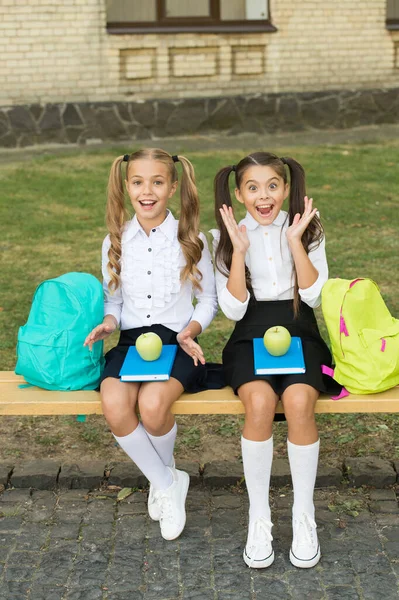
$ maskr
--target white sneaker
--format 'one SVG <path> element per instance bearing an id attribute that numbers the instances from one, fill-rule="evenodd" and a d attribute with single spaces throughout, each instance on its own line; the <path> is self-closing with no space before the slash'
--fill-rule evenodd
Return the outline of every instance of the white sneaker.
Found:
<path id="1" fill-rule="evenodd" d="M 149 489 L 148 502 L 147 504 L 148 508 L 148 512 L 151 519 L 155 521 L 159 521 L 161 513 L 161 508 L 158 496 L 157 491 L 151 483 Z M 175 460 L 173 457 L 173 464 L 171 465 L 174 469 L 175 465 Z"/>
<path id="2" fill-rule="evenodd" d="M 260 517 L 249 524 L 247 543 L 243 553 L 244 562 L 251 568 L 264 568 L 270 566 L 274 560 L 274 552 L 271 543 L 273 539 L 271 532 L 273 524 L 264 517 Z"/>
<path id="3" fill-rule="evenodd" d="M 159 519 L 162 537 L 167 540 L 171 540 L 175 539 L 180 535 L 184 528 L 186 520 L 185 502 L 189 486 L 189 475 L 185 472 L 168 466 L 172 474 L 173 478 L 173 483 L 165 490 L 156 491 L 156 496 L 161 510 Z"/>
<path id="4" fill-rule="evenodd" d="M 316 530 L 317 526 L 314 520 L 308 513 L 304 513 L 298 518 L 293 518 L 293 540 L 290 552 L 290 560 L 293 565 L 300 568 L 310 568 L 315 566 L 319 561 L 321 556 L 317 533 Z"/>

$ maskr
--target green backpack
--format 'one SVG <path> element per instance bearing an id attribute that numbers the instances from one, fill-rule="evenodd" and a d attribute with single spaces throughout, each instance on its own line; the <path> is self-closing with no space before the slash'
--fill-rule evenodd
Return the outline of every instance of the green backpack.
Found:
<path id="1" fill-rule="evenodd" d="M 386 390 L 399 384 L 399 320 L 392 317 L 381 296 L 377 284 L 369 279 L 346 280 L 337 278 L 328 280 L 322 289 L 322 310 L 329 334 L 335 365 L 334 378 L 352 393 L 363 394 L 371 394 Z"/>
<path id="2" fill-rule="evenodd" d="M 103 353 L 103 342 L 94 344 L 92 352 L 83 343 L 89 332 L 103 320 L 104 310 L 102 285 L 94 276 L 84 273 L 73 272 L 42 282 L 36 289 L 27 323 L 18 330 L 17 361 L 15 373 L 23 376 L 28 383 L 50 390 L 74 390 L 97 389 L 104 362 Z"/>

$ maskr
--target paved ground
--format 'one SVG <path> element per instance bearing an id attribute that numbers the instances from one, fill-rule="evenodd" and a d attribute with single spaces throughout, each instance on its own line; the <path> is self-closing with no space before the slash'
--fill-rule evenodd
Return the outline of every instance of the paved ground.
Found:
<path id="1" fill-rule="evenodd" d="M 288 559 L 291 532 L 290 521 L 291 491 L 273 490 L 273 512 L 276 561 L 270 568 L 259 571 L 248 569 L 241 559 L 247 510 L 246 494 L 233 489 L 206 489 L 199 487 L 189 491 L 187 526 L 181 538 L 174 542 L 162 541 L 157 523 L 150 521 L 146 509 L 146 493 L 137 491 L 122 501 L 117 501 L 117 490 L 100 491 L 92 494 L 79 490 L 59 492 L 13 489 L 0 493 L 0 600 L 240 600 L 354 600 L 397 600 L 399 575 L 399 514 L 394 490 L 318 490 L 316 494 L 317 516 L 323 559 L 317 567 L 308 571 L 294 569 Z M 355 510 L 359 516 L 348 515 Z"/>

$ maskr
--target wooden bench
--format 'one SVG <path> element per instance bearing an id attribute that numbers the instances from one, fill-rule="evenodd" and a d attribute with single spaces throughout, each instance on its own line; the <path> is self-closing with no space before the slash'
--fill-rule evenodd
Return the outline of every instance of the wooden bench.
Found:
<path id="1" fill-rule="evenodd" d="M 85 415 L 102 413 L 99 393 L 95 391 L 80 391 L 66 392 L 50 391 L 35 387 L 24 387 L 25 382 L 23 378 L 16 375 L 11 371 L 0 371 L 0 415 Z M 335 401 L 324 395 L 320 396 L 316 405 L 316 413 L 394 413 L 399 412 L 399 386 L 385 392 L 371 395 L 358 395 L 352 394 L 342 399 Z M 172 410 L 174 414 L 240 414 L 244 413 L 243 405 L 237 396 L 232 392 L 231 388 L 227 387 L 220 390 L 210 390 L 194 394 L 184 394 L 174 403 Z M 284 412 L 280 401 L 277 408 L 278 413 Z"/>

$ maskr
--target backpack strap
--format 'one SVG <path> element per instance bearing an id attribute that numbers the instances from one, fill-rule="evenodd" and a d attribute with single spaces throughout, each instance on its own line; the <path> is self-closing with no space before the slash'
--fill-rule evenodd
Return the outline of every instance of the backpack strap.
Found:
<path id="1" fill-rule="evenodd" d="M 334 376 L 334 369 L 331 368 L 326 365 L 321 365 L 321 369 L 322 373 L 327 375 L 331 377 L 332 379 Z M 342 385 L 341 393 L 337 396 L 331 396 L 331 399 L 335 401 L 340 399 L 349 395 L 349 393 L 347 389 L 343 386 Z"/>
<path id="2" fill-rule="evenodd" d="M 342 346 L 341 335 L 344 334 L 348 338 L 349 334 L 344 317 L 342 313 L 342 311 L 345 299 L 347 294 L 352 287 L 358 282 L 364 280 L 364 278 L 358 278 L 356 279 L 351 281 L 351 282 L 348 289 L 345 293 L 342 302 L 340 310 L 340 343 L 342 355 L 345 356 Z"/>

